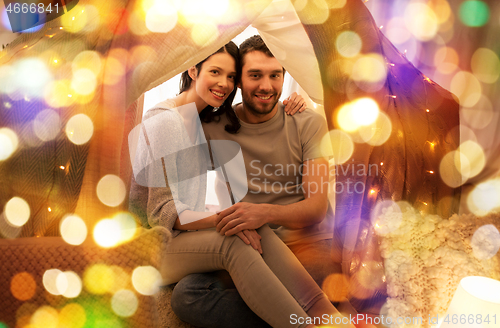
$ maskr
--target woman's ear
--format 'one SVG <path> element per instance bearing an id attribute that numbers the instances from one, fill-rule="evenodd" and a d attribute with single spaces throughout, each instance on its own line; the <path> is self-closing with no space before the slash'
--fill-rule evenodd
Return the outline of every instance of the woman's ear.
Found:
<path id="1" fill-rule="evenodd" d="M 188 69 L 188 74 L 193 81 L 196 80 L 197 74 L 197 70 L 195 66 L 193 66 Z"/>

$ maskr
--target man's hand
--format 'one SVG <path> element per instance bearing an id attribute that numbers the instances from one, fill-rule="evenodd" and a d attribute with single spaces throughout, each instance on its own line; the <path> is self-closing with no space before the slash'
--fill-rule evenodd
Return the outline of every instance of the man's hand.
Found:
<path id="1" fill-rule="evenodd" d="M 235 234 L 244 242 L 248 245 L 250 245 L 261 254 L 263 253 L 261 243 L 260 244 L 261 237 L 257 232 L 257 231 L 252 229 L 250 230 L 244 230 Z"/>
<path id="2" fill-rule="evenodd" d="M 283 103 L 285 106 L 285 112 L 290 115 L 294 115 L 297 111 L 300 113 L 306 109 L 306 104 L 304 98 L 300 95 L 299 95 L 295 92 L 283 101 Z"/>
<path id="3" fill-rule="evenodd" d="M 230 236 L 238 233 L 244 230 L 257 229 L 267 223 L 268 212 L 270 205 L 266 204 L 256 204 L 240 202 L 218 213 L 218 216 L 216 220 L 216 230 L 223 235 Z"/>

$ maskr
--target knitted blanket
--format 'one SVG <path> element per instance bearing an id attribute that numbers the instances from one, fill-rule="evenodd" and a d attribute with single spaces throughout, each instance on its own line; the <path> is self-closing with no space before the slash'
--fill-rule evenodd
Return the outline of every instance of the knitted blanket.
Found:
<path id="1" fill-rule="evenodd" d="M 500 280 L 500 233 L 500 214 L 493 214 L 483 217 L 477 217 L 471 214 L 455 215 L 446 220 L 438 216 L 422 214 L 407 205 L 401 213 L 394 207 L 389 207 L 377 222 L 378 226 L 389 230 L 382 231 L 380 248 L 385 264 L 385 271 L 389 298 L 381 313 L 394 319 L 391 327 L 403 327 L 395 322 L 397 317 L 421 317 L 424 321 L 403 325 L 408 328 L 430 327 L 427 318 L 444 316 L 461 279 L 468 276 L 483 276 Z"/>

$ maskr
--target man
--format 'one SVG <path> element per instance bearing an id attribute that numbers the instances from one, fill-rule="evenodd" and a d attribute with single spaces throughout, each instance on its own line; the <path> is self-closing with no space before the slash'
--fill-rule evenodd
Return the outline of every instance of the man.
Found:
<path id="1" fill-rule="evenodd" d="M 226 122 L 224 116 L 220 122 L 203 125 L 207 140 L 234 140 L 241 146 L 247 174 L 248 192 L 242 200 L 219 213 L 217 229 L 222 234 L 229 236 L 244 230 L 256 229 L 268 223 L 297 257 L 320 287 L 328 274 L 340 272 L 340 266 L 332 261 L 330 254 L 332 246 L 332 226 L 333 214 L 328 201 L 328 161 L 321 152 L 320 143 L 328 131 L 324 119 L 319 115 L 309 110 L 293 116 L 286 115 L 279 100 L 282 90 L 285 71 L 259 36 L 253 36 L 240 45 L 240 57 L 242 65 L 242 74 L 239 86 L 242 92 L 243 103 L 234 107 L 241 124 L 238 134 L 229 134 L 224 129 Z M 191 275 L 181 280 L 175 288 L 172 297 L 172 306 L 175 312 L 182 320 L 205 327 L 255 327 L 268 325 L 248 309 L 235 290 L 227 287 L 219 273 Z"/>

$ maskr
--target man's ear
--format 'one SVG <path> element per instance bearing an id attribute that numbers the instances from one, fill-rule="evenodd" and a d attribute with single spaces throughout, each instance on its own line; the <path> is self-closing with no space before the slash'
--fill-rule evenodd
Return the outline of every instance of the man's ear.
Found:
<path id="1" fill-rule="evenodd" d="M 195 66 L 193 66 L 188 69 L 188 74 L 192 80 L 196 80 L 197 74 L 197 70 Z"/>

